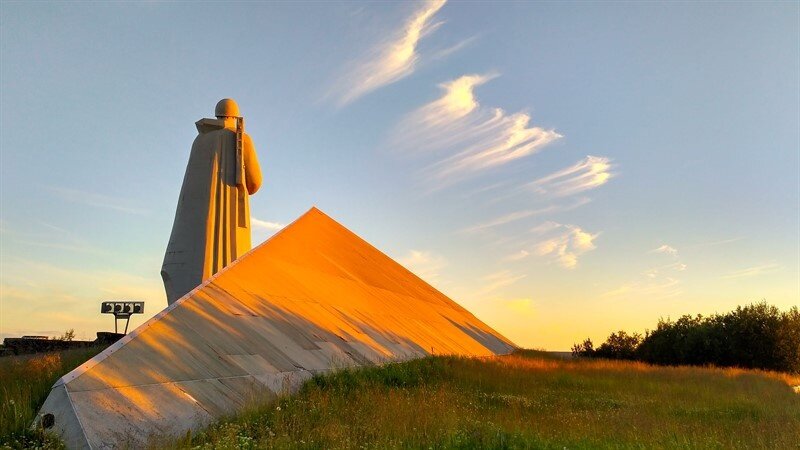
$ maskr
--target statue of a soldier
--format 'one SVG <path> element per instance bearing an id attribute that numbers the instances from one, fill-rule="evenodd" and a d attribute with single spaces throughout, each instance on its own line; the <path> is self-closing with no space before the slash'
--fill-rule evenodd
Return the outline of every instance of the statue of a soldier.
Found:
<path id="1" fill-rule="evenodd" d="M 215 119 L 204 118 L 195 123 L 199 133 L 194 141 L 181 190 L 174 222 L 161 272 L 170 305 L 252 248 L 248 196 L 253 194 L 261 187 L 262 177 L 257 157 L 251 138 L 243 131 L 243 121 L 236 103 L 231 99 L 223 99 L 216 104 Z"/>

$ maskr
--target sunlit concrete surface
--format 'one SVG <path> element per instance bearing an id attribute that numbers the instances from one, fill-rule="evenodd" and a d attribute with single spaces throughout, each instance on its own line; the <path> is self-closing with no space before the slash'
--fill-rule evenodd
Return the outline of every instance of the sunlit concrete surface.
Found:
<path id="1" fill-rule="evenodd" d="M 238 105 L 231 99 L 221 99 L 215 109 L 216 119 L 205 118 L 196 122 L 198 134 L 192 146 L 179 198 L 174 221 L 161 272 L 166 291 L 168 303 L 172 303 L 251 249 L 251 230 L 249 204 L 249 197 L 261 187 L 262 177 L 255 149 L 250 136 L 244 132 L 244 122 L 240 115 Z"/>
<path id="2" fill-rule="evenodd" d="M 262 400 L 293 390 L 312 375 L 347 366 L 357 366 L 422 357 L 433 353 L 479 356 L 508 353 L 516 346 L 475 316 L 314 207 L 289 226 L 174 303 L 114 345 L 57 381 L 39 413 L 55 415 L 54 429 L 71 448 L 139 448 L 153 436 L 177 436 L 241 408 L 256 399 Z"/>

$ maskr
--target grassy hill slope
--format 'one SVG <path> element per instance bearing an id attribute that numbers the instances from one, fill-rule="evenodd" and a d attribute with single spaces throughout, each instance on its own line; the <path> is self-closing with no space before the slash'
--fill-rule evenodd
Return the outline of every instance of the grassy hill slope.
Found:
<path id="1" fill-rule="evenodd" d="M 299 393 L 255 408 L 177 441 L 153 441 L 153 447 L 227 449 L 276 448 L 731 448 L 800 448 L 800 396 L 790 387 L 800 384 L 800 376 L 748 370 L 686 367 L 658 367 L 641 363 L 598 360 L 561 360 L 543 352 L 521 351 L 513 355 L 482 359 L 435 357 L 365 369 L 344 371 L 310 380 Z M 92 351 L 56 354 L 0 359 L 0 448 L 59 448 L 59 441 L 26 430 L 28 425 L 56 378 L 92 355 Z"/>
<path id="2" fill-rule="evenodd" d="M 640 363 L 597 360 L 561 360 L 540 352 L 522 351 L 512 355 L 480 360 L 444 357 L 435 357 L 318 377 L 308 382 L 298 394 L 211 426 L 202 433 L 171 444 L 180 448 L 472 448 L 785 448 L 798 448 L 800 441 L 800 397 L 790 386 L 800 384 L 800 378 L 782 374 L 732 369 L 651 366 Z"/>

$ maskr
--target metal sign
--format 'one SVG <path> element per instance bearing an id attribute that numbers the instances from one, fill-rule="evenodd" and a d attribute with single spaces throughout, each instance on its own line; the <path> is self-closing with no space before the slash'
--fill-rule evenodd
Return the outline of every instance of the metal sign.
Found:
<path id="1" fill-rule="evenodd" d="M 144 301 L 104 301 L 101 305 L 101 313 L 108 314 L 113 314 L 115 319 L 115 333 L 118 333 L 117 323 L 118 319 L 125 319 L 126 321 L 124 334 L 127 334 L 127 331 L 130 320 L 130 316 L 134 314 L 144 314 Z"/>

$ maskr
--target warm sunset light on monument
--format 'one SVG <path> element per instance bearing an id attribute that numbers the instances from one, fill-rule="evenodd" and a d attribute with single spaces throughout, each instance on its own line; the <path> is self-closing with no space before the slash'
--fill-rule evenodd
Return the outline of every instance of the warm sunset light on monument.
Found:
<path id="1" fill-rule="evenodd" d="M 249 195 L 255 194 L 261 186 L 262 177 L 256 153 L 250 136 L 244 132 L 244 120 L 240 115 L 238 105 L 231 99 L 219 100 L 215 110 L 216 119 L 201 119 L 196 124 L 199 135 L 193 144 L 179 200 L 172 231 L 161 272 L 170 304 L 219 271 L 251 249 L 251 233 Z"/>
<path id="2" fill-rule="evenodd" d="M 244 408 L 252 398 L 268 398 L 295 391 L 307 378 L 339 368 L 406 360 L 434 354 L 475 356 L 506 355 L 516 346 L 476 317 L 314 207 L 252 252 L 247 254 L 111 347 L 63 377 L 54 387 L 39 415 L 53 414 L 53 430 L 72 448 L 130 445 L 141 447 L 153 433 L 174 437 Z"/>
<path id="3" fill-rule="evenodd" d="M 620 449 L 680 448 L 795 449 L 800 426 L 800 1 L 648 2 L 514 2 L 423 0 L 376 2 L 74 2 L 2 0 L 0 4 L 0 449 L 493 449 L 497 448 Z"/>

